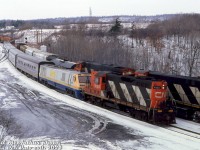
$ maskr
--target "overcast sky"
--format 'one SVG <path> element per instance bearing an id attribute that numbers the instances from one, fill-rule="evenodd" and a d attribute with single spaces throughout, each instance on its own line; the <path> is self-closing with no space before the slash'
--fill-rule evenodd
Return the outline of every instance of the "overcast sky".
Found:
<path id="1" fill-rule="evenodd" d="M 99 16 L 122 15 L 154 15 L 161 14 L 184 13 L 200 13 L 200 0 L 0 0 L 0 19 L 23 19 L 27 20 L 28 19 L 49 18 L 66 17 L 89 16 L 89 8 L 91 7 L 93 17 L 94 16 Z"/>

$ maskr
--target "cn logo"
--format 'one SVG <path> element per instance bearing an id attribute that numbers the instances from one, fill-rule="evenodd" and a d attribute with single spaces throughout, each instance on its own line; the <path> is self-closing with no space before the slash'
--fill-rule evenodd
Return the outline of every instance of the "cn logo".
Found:
<path id="1" fill-rule="evenodd" d="M 165 94 L 164 92 L 155 92 L 155 98 L 164 98 Z"/>

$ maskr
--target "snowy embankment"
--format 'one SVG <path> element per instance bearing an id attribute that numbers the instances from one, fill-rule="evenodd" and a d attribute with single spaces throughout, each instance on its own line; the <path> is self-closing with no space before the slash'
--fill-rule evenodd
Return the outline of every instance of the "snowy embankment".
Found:
<path id="1" fill-rule="evenodd" d="M 200 124 L 198 123 L 193 122 L 188 120 L 177 118 L 176 120 L 176 124 L 172 125 L 179 128 L 182 128 L 186 130 L 194 132 L 200 134 Z"/>
<path id="2" fill-rule="evenodd" d="M 92 105 L 79 100 L 68 96 L 63 94 L 61 94 L 54 90 L 48 88 L 39 83 L 28 78 L 24 75 L 17 71 L 8 61 L 5 61 L 0 64 L 0 68 L 7 68 L 10 73 L 12 73 L 12 75 L 20 80 L 19 84 L 23 84 L 28 85 L 28 88 L 37 90 L 50 96 L 55 99 L 59 99 L 61 104 L 68 105 L 76 108 L 85 110 L 98 114 L 107 118 L 108 118 L 113 121 L 113 122 L 138 131 L 140 135 L 144 135 L 146 137 L 142 140 L 142 144 L 137 141 L 129 140 L 131 141 L 119 141 L 118 145 L 121 147 L 117 148 L 118 149 L 122 149 L 121 146 L 124 149 L 130 149 L 130 147 L 137 149 L 147 149 L 145 148 L 152 149 L 180 149 L 184 150 L 193 149 L 199 149 L 200 145 L 200 139 L 194 138 L 184 135 L 156 126 L 137 120 L 118 114 L 109 111 Z M 68 147 L 73 148 L 68 145 L 63 145 L 63 149 L 70 148 Z M 96 149 L 94 148 L 90 147 L 92 148 L 90 149 Z"/>

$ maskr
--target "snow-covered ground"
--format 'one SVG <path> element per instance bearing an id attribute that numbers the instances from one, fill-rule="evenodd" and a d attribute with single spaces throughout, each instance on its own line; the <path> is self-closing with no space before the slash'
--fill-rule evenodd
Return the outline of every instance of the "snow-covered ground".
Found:
<path id="1" fill-rule="evenodd" d="M 200 136 L 200 124 L 198 123 L 183 119 L 179 118 L 176 119 L 176 124 L 172 125 L 179 128 L 180 128 L 180 127 L 186 130 L 194 132 L 199 134 Z"/>
<path id="2" fill-rule="evenodd" d="M 50 89 L 28 78 L 19 72 L 6 60 L 6 61 L 0 63 L 0 109 L 10 112 L 10 114 L 15 120 L 15 124 L 13 124 L 11 129 L 8 134 L 15 137 L 15 139 L 28 141 L 33 140 L 39 141 L 46 140 L 57 140 L 61 141 L 62 149 L 111 149 L 115 150 L 130 149 L 159 149 L 175 150 L 179 149 L 184 150 L 198 150 L 200 146 L 200 139 L 195 138 L 184 135 L 156 126 L 130 118 L 89 104 L 79 100 L 57 92 L 57 91 Z"/>
<path id="3" fill-rule="evenodd" d="M 58 32 L 62 30 L 63 29 L 33 29 L 29 30 L 25 30 L 18 32 L 14 33 L 17 35 L 15 36 L 19 36 L 23 34 L 24 36 L 21 38 L 15 41 L 21 43 L 26 42 L 34 44 L 37 44 L 44 41 L 45 39 L 46 38 L 52 34 Z"/>

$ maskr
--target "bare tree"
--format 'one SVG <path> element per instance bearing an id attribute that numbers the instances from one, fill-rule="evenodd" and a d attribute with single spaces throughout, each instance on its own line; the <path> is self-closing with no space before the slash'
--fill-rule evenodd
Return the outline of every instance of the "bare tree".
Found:
<path id="1" fill-rule="evenodd" d="M 196 33 L 192 33 L 190 36 L 190 44 L 187 50 L 186 55 L 189 57 L 187 57 L 188 73 L 189 76 L 193 76 L 193 72 L 196 64 L 199 59 L 200 55 L 200 40 Z"/>

